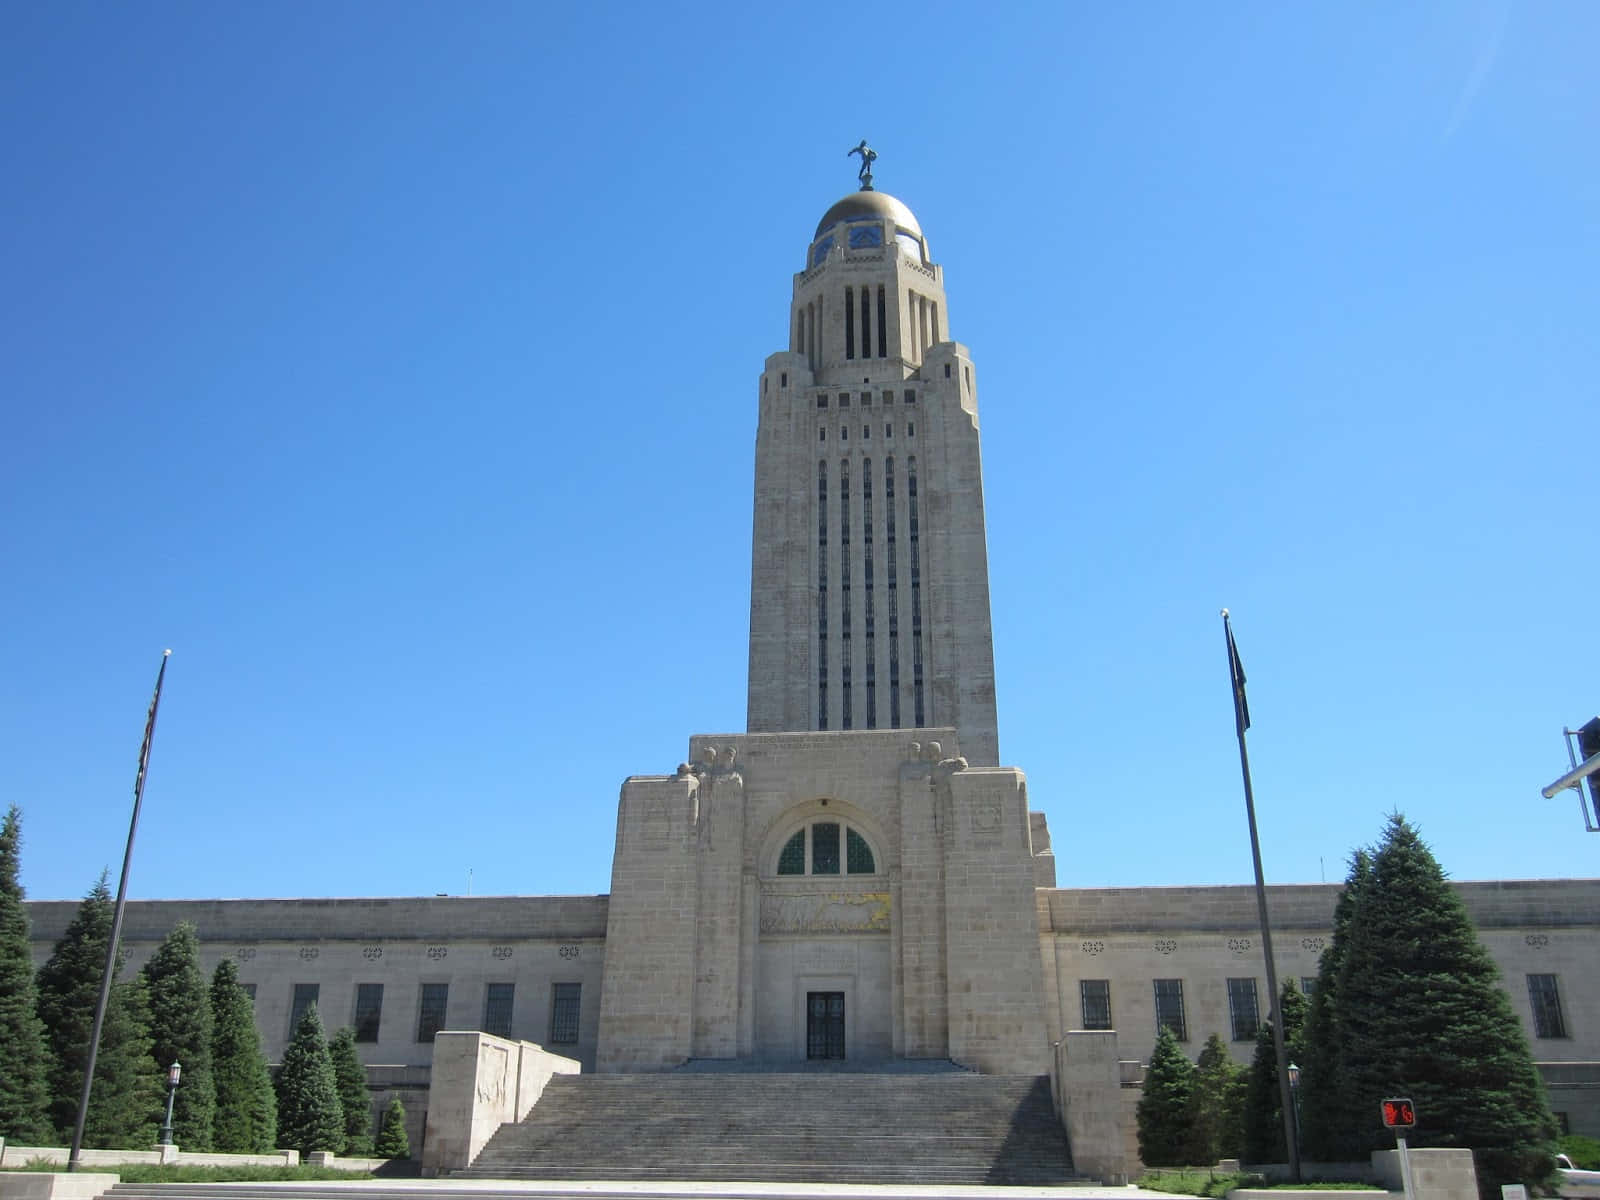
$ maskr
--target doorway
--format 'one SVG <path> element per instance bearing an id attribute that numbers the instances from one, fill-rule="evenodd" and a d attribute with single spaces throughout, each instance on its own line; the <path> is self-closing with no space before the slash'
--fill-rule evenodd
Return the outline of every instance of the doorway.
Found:
<path id="1" fill-rule="evenodd" d="M 845 1059 L 845 993 L 841 992 L 807 992 L 807 1060 Z"/>

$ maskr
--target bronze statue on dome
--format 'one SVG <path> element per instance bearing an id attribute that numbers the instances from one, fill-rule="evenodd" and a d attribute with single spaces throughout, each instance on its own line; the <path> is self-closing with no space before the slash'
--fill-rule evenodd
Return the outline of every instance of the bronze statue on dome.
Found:
<path id="1" fill-rule="evenodd" d="M 861 159 L 861 165 L 857 176 L 861 182 L 860 190 L 873 190 L 871 167 L 877 157 L 877 153 L 869 147 L 866 140 L 862 139 L 858 145 L 847 152 L 847 156 L 860 155 Z"/>

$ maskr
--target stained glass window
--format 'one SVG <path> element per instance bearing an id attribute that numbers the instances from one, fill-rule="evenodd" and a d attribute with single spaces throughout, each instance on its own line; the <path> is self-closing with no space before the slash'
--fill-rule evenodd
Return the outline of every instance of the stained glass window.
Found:
<path id="1" fill-rule="evenodd" d="M 847 870 L 849 874 L 870 874 L 875 872 L 875 864 L 871 850 L 864 838 L 853 829 L 847 829 Z"/>
<path id="2" fill-rule="evenodd" d="M 782 875 L 803 875 L 805 871 L 805 829 L 793 835 L 785 845 L 780 855 L 777 874 Z"/>
<path id="3" fill-rule="evenodd" d="M 840 873 L 840 828 L 838 824 L 829 822 L 818 822 L 812 826 L 812 873 L 819 875 L 836 875 Z"/>

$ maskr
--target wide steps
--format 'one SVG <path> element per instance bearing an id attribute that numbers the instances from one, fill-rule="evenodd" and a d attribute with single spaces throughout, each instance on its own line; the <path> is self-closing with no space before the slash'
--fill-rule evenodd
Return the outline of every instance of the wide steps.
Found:
<path id="1" fill-rule="evenodd" d="M 812 1072 L 557 1076 L 525 1120 L 497 1131 L 471 1168 L 454 1173 L 457 1178 L 518 1180 L 723 1181 L 822 1183 L 910 1183 L 1047 1185 L 1078 1182 L 1044 1077 L 983 1076 L 969 1073 L 915 1074 L 816 1073 Z"/>

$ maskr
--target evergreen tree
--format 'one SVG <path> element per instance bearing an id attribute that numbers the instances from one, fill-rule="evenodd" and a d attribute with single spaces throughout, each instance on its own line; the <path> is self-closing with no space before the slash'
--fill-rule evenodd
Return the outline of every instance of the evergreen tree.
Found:
<path id="1" fill-rule="evenodd" d="M 1195 1068 L 1184 1055 L 1170 1029 L 1162 1025 L 1145 1074 L 1141 1097 L 1137 1106 L 1137 1131 L 1140 1160 L 1148 1167 L 1177 1166 L 1187 1165 L 1187 1157 L 1191 1149 L 1188 1125 L 1191 1116 L 1192 1096 L 1195 1084 Z"/>
<path id="2" fill-rule="evenodd" d="M 94 1148 L 146 1149 L 154 1142 L 163 1116 L 164 1084 L 150 1051 L 148 993 L 141 977 L 114 984 L 105 1017 L 96 1064 L 93 1093 L 85 1123 L 84 1146 Z"/>
<path id="3" fill-rule="evenodd" d="M 51 1057 L 49 1078 L 49 1118 L 63 1145 L 70 1137 L 75 1123 L 112 921 L 112 903 L 104 874 L 84 900 L 37 978 L 37 1005 Z M 89 1110 L 85 1125 L 86 1146 L 122 1148 L 122 1142 L 141 1148 L 153 1140 L 162 1086 L 149 1050 L 146 1007 L 142 987 L 113 986 L 104 1019 Z M 120 969 L 120 953 L 112 971 Z M 149 1136 L 139 1136 L 148 1125 Z"/>
<path id="4" fill-rule="evenodd" d="M 373 1154 L 373 1142 L 371 1124 L 371 1099 L 367 1084 L 365 1068 L 358 1055 L 353 1028 L 345 1027 L 338 1031 L 332 1040 L 329 1048 L 344 1118 L 345 1142 L 342 1153 L 363 1158 Z"/>
<path id="5" fill-rule="evenodd" d="M 217 1151 L 236 1153 L 268 1153 L 276 1147 L 277 1101 L 255 1023 L 252 1001 L 238 981 L 236 964 L 229 958 L 219 964 L 212 978 L 210 1001 L 213 1018 L 212 1064 L 216 1101 L 213 1142 Z"/>
<path id="6" fill-rule="evenodd" d="M 20 844 L 20 810 L 13 804 L 0 826 L 0 1136 L 18 1145 L 43 1144 L 52 1139 L 48 1117 L 47 1058 L 43 1028 L 37 1016 L 35 978 L 29 944 L 29 925 L 19 878 Z"/>
<path id="7" fill-rule="evenodd" d="M 1416 1102 L 1420 1123 L 1409 1140 L 1418 1146 L 1459 1146 L 1473 1149 L 1481 1194 L 1488 1200 L 1499 1196 L 1502 1183 L 1539 1184 L 1552 1174 L 1556 1128 L 1523 1031 L 1498 980 L 1498 970 L 1478 938 L 1461 901 L 1417 833 L 1396 814 L 1372 856 L 1371 874 L 1349 916 L 1348 944 L 1339 975 L 1335 1020 L 1340 1033 L 1340 1065 L 1350 1090 L 1363 1109 L 1354 1128 L 1345 1131 L 1364 1151 L 1392 1146 L 1392 1137 L 1378 1122 L 1378 1104 L 1385 1096 L 1408 1096 Z"/>
<path id="8" fill-rule="evenodd" d="M 406 1131 L 406 1116 L 404 1107 L 399 1097 L 393 1097 L 385 1109 L 375 1147 L 376 1157 L 391 1159 L 404 1159 L 410 1157 L 409 1141 Z"/>
<path id="9" fill-rule="evenodd" d="M 1361 1152 L 1348 1133 L 1359 1127 L 1360 1103 L 1348 1093 L 1340 1066 L 1341 1033 L 1337 1024 L 1338 980 L 1348 948 L 1350 918 L 1371 876 L 1371 854 L 1361 848 L 1352 856 L 1350 870 L 1335 910 L 1331 940 L 1321 955 L 1316 991 L 1311 997 L 1302 1038 L 1301 1110 L 1305 1156 L 1314 1161 L 1343 1161 L 1358 1157 Z"/>
<path id="10" fill-rule="evenodd" d="M 344 1143 L 344 1122 L 333 1065 L 316 1006 L 312 1005 L 307 1008 L 285 1053 L 276 1080 L 279 1140 L 284 1147 L 298 1149 L 303 1156 L 314 1151 L 339 1151 Z"/>
<path id="11" fill-rule="evenodd" d="M 1214 1164 L 1222 1158 L 1242 1157 L 1243 1133 L 1242 1090 L 1239 1085 L 1241 1071 L 1231 1058 L 1225 1044 L 1217 1033 L 1212 1033 L 1198 1057 L 1188 1122 L 1191 1140 L 1187 1161 L 1192 1164 Z"/>
<path id="12" fill-rule="evenodd" d="M 149 1000 L 154 1063 L 163 1076 L 174 1060 L 182 1064 L 181 1082 L 174 1095 L 173 1140 L 182 1149 L 207 1152 L 213 1148 L 213 1126 L 216 1102 L 211 1050 L 213 1020 L 207 987 L 199 965 L 199 948 L 194 924 L 183 921 L 171 932 L 144 967 L 142 972 Z"/>
<path id="13" fill-rule="evenodd" d="M 1283 1117 L 1272 1020 L 1267 1020 L 1258 1030 L 1254 1055 L 1248 1071 L 1244 1117 L 1245 1159 L 1251 1163 L 1287 1162 L 1288 1156 L 1284 1136 Z M 1307 1008 L 1305 996 L 1292 979 L 1285 979 L 1280 990 L 1280 1009 L 1284 1018 L 1285 1050 L 1291 1062 L 1298 1063 Z"/>

